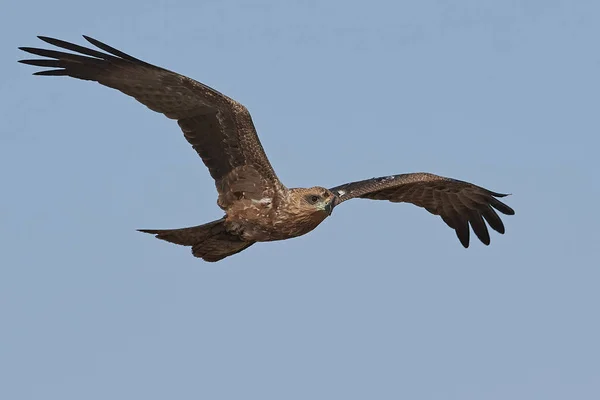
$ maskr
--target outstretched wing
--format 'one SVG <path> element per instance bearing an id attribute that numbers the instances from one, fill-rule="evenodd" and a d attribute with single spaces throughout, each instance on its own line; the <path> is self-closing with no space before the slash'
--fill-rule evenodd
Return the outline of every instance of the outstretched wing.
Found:
<path id="1" fill-rule="evenodd" d="M 234 190 L 236 186 L 254 190 L 257 198 L 265 197 L 265 191 L 274 192 L 281 186 L 259 140 L 248 110 L 241 104 L 213 89 L 195 80 L 137 59 L 92 38 L 84 36 L 87 41 L 105 52 L 95 50 L 56 39 L 39 36 L 42 41 L 75 53 L 27 47 L 19 47 L 23 51 L 47 58 L 41 59 L 19 60 L 24 64 L 54 68 L 37 72 L 33 75 L 64 76 L 93 81 L 118 90 L 134 98 L 152 110 L 163 114 L 169 118 L 177 120 L 187 140 L 200 156 L 215 180 L 220 196 L 219 203 L 223 208 L 229 200 L 221 198 Z"/>
<path id="2" fill-rule="evenodd" d="M 503 223 L 495 210 L 507 215 L 514 215 L 514 210 L 496 198 L 507 195 L 493 192 L 470 183 L 427 173 L 412 173 L 376 178 L 344 184 L 330 189 L 339 199 L 338 203 L 354 198 L 365 198 L 369 199 L 411 203 L 424 208 L 431 213 L 440 216 L 448 226 L 454 229 L 460 241 L 466 249 L 469 245 L 469 223 L 479 239 L 487 246 L 490 242 L 490 237 L 485 221 L 493 229 L 502 234 L 506 232 Z"/>

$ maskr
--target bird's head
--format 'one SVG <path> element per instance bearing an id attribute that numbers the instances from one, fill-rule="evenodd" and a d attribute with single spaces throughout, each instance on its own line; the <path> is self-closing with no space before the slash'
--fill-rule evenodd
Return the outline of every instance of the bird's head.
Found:
<path id="1" fill-rule="evenodd" d="M 325 218 L 331 214 L 336 204 L 336 197 L 332 192 L 325 188 L 321 187 L 312 187 L 305 189 L 294 189 L 293 188 L 296 206 L 306 213 Z"/>

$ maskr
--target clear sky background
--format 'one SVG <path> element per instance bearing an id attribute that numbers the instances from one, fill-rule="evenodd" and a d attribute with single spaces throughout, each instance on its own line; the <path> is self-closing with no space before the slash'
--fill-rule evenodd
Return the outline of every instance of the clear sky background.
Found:
<path id="1" fill-rule="evenodd" d="M 4 5 L 0 18 L 2 58 L 0 80 L 0 399 L 499 399 L 600 399 L 600 302 L 598 140 L 600 129 L 600 2 L 564 0 L 514 1 L 185 1 L 22 1 Z M 159 241 L 134 229 L 186 227 L 221 217 L 211 176 L 174 123 L 120 93 L 86 81 L 30 76 L 37 69 L 15 62 L 26 57 L 16 46 L 39 46 L 38 33 L 84 44 L 80 34 L 88 34 L 135 56 L 202 81 L 248 106 L 267 152 L 280 178 L 289 187 L 336 184 L 394 173 L 426 171 L 465 180 L 512 195 L 506 201 L 517 213 L 505 219 L 506 235 L 493 234 L 489 248 L 474 240 L 467 251 L 441 219 L 411 205 L 358 200 L 342 204 L 314 233 L 292 240 L 258 245 L 214 265 L 191 257 L 189 249 Z"/>

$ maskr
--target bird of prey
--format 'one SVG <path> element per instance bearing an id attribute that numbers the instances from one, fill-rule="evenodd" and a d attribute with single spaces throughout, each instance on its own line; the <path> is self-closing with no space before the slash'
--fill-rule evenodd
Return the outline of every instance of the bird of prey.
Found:
<path id="1" fill-rule="evenodd" d="M 215 262 L 242 251 L 255 243 L 287 239 L 303 235 L 313 230 L 331 214 L 334 207 L 349 199 L 358 198 L 412 203 L 442 218 L 445 223 L 456 232 L 457 237 L 465 248 L 469 245 L 469 224 L 480 240 L 487 246 L 491 241 L 486 223 L 502 235 L 506 230 L 496 211 L 513 216 L 514 210 L 497 199 L 507 195 L 494 192 L 467 182 L 426 173 L 399 174 L 353 182 L 334 187 L 288 188 L 278 179 L 262 147 L 248 110 L 241 104 L 206 85 L 182 75 L 142 61 L 90 37 L 84 36 L 87 41 L 102 51 L 39 35 L 42 41 L 70 52 L 20 46 L 23 51 L 46 58 L 19 60 L 25 64 L 52 68 L 33 73 L 45 76 L 67 76 L 79 79 L 94 81 L 133 97 L 152 110 L 163 114 L 168 118 L 177 120 L 185 138 L 199 155 L 215 181 L 218 197 L 217 204 L 226 213 L 223 218 L 201 225 L 186 228 L 161 230 L 140 230 L 172 243 L 191 247 L 193 255 L 209 262 Z"/>

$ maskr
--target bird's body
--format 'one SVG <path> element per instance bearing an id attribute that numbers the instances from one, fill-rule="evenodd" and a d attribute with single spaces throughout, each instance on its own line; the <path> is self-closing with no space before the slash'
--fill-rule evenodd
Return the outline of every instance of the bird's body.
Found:
<path id="1" fill-rule="evenodd" d="M 285 189 L 277 202 L 267 197 L 256 200 L 243 200 L 235 203 L 231 209 L 227 209 L 225 220 L 228 231 L 234 232 L 247 241 L 263 242 L 268 241 L 283 240 L 303 235 L 311 231 L 315 228 L 330 215 L 325 204 L 322 210 L 316 209 L 304 197 L 320 190 L 328 190 L 323 188 L 311 188 L 309 189 Z M 328 201 L 333 203 L 335 199 L 333 195 L 328 193 L 330 197 Z"/>
<path id="2" fill-rule="evenodd" d="M 288 239 L 306 234 L 314 229 L 329 216 L 337 205 L 352 198 L 363 198 L 412 203 L 440 216 L 456 233 L 464 248 L 469 246 L 469 224 L 480 240 L 487 245 L 490 241 L 486 223 L 496 231 L 504 234 L 504 225 L 495 210 L 511 216 L 515 212 L 496 198 L 506 196 L 466 182 L 426 173 L 418 173 L 395 175 L 344 184 L 331 189 L 320 187 L 288 189 L 277 177 L 262 147 L 248 110 L 238 102 L 199 82 L 132 57 L 92 38 L 84 37 L 105 53 L 52 38 L 40 37 L 45 42 L 75 52 L 71 53 L 22 46 L 24 51 L 48 58 L 20 61 L 26 64 L 55 68 L 35 73 L 36 75 L 65 76 L 95 81 L 131 96 L 149 108 L 177 121 L 187 140 L 203 160 L 215 182 L 218 194 L 217 204 L 225 213 L 224 218 L 205 224 L 187 228 L 164 230 L 141 230 L 169 242 L 192 247 L 193 254 L 207 261 L 217 261 L 246 249 L 254 243 Z"/>

